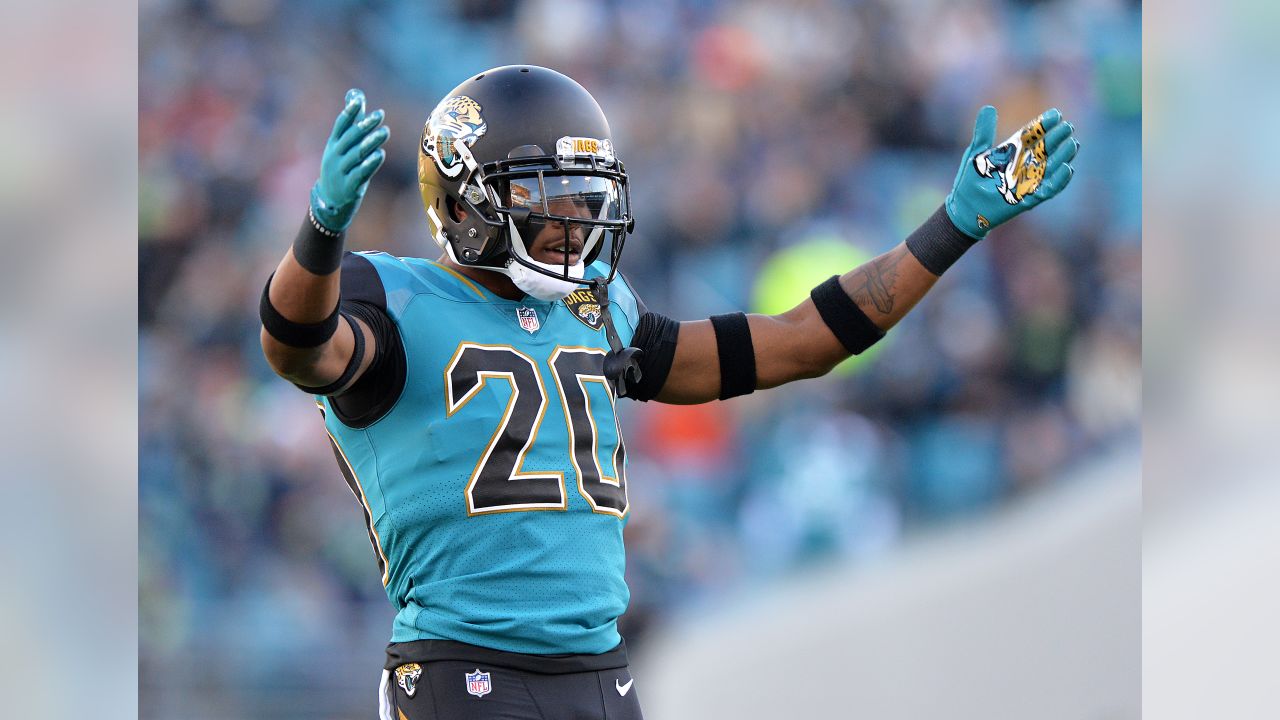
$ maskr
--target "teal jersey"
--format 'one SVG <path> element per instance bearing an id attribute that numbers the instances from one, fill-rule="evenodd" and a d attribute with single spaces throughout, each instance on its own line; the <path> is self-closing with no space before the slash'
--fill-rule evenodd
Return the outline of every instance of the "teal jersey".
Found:
<path id="1" fill-rule="evenodd" d="M 625 449 L 615 412 L 615 396 L 601 372 L 607 345 L 600 307 L 585 289 L 561 301 L 506 300 L 436 262 L 377 253 L 358 253 L 375 268 L 386 311 L 398 330 L 404 353 L 404 383 L 393 404 L 373 422 L 349 424 L 334 410 L 332 398 L 318 396 L 335 452 L 365 512 L 387 594 L 396 610 L 392 642 L 442 638 L 522 654 L 603 653 L 621 642 L 615 623 L 628 604 L 622 531 L 628 516 Z M 630 342 L 641 313 L 638 300 L 620 276 L 610 285 L 611 315 L 623 344 Z M 588 268 L 587 278 L 606 275 L 609 267 L 600 261 Z"/>

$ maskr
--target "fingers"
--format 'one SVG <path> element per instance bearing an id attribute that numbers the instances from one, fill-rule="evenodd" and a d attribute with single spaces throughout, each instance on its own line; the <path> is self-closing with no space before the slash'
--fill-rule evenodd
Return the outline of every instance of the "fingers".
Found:
<path id="1" fill-rule="evenodd" d="M 1051 171 L 1072 161 L 1076 155 L 1081 144 L 1073 138 L 1069 138 L 1060 143 L 1056 149 L 1051 150 L 1047 158 L 1046 165 L 1047 170 Z"/>
<path id="2" fill-rule="evenodd" d="M 355 125 L 363 132 L 367 132 L 378 126 L 384 118 L 385 114 L 382 109 L 378 109 L 367 115 Z"/>
<path id="3" fill-rule="evenodd" d="M 386 155 L 385 150 L 379 148 L 357 166 L 351 174 L 352 178 L 358 181 L 359 185 L 363 185 L 368 182 L 384 162 Z"/>
<path id="4" fill-rule="evenodd" d="M 1046 200 L 1055 196 L 1065 188 L 1073 177 L 1074 171 L 1070 164 L 1062 164 L 1054 168 L 1053 164 L 1048 167 L 1053 168 L 1034 194 L 1041 200 Z"/>
<path id="5" fill-rule="evenodd" d="M 975 124 L 973 136 L 969 150 L 969 156 L 994 146 L 997 121 L 997 112 L 995 106 L 987 105 L 980 109 Z"/>
<path id="6" fill-rule="evenodd" d="M 359 143 L 369 135 L 369 131 L 378 126 L 384 118 L 384 110 L 378 109 L 354 123 L 333 145 L 339 154 L 345 154 L 354 146 Z"/>
<path id="7" fill-rule="evenodd" d="M 1034 122 L 1039 121 L 1046 132 L 1060 125 L 1062 121 L 1062 116 L 1060 112 L 1057 108 L 1050 108 L 1041 114 Z"/>
<path id="8" fill-rule="evenodd" d="M 1046 152 L 1050 155 L 1056 151 L 1064 142 L 1072 137 L 1074 130 L 1073 126 L 1067 122 L 1061 122 L 1047 132 L 1043 141 L 1045 146 Z"/>
<path id="9" fill-rule="evenodd" d="M 365 98 L 363 92 L 357 89 L 350 89 L 345 96 L 345 106 L 336 119 L 330 138 L 331 142 L 339 138 L 365 110 Z"/>
<path id="10" fill-rule="evenodd" d="M 365 160 L 389 138 L 389 128 L 381 127 L 363 138 L 356 147 L 342 156 L 339 167 L 344 174 L 349 173 L 355 167 Z"/>
<path id="11" fill-rule="evenodd" d="M 1075 157 L 1081 145 L 1073 136 L 1075 127 L 1070 123 L 1062 120 L 1061 116 L 1055 108 L 1041 115 L 1042 122 L 1053 121 L 1054 125 L 1046 134 L 1044 141 L 1047 157 L 1045 165 L 1047 176 L 1036 193 L 1046 199 L 1055 195 L 1065 188 L 1073 176 L 1074 170 L 1069 164 Z"/>
<path id="12" fill-rule="evenodd" d="M 1070 164 L 1075 157 L 1081 145 L 1074 137 L 1074 126 L 1069 122 L 1064 121 L 1056 109 L 1052 109 L 1041 116 L 1042 121 L 1054 121 L 1054 126 L 1047 132 L 1044 140 L 1047 156 L 1045 168 L 1047 175 L 1034 194 L 1040 201 L 1056 196 L 1066 187 L 1074 176 L 1074 169 Z"/>

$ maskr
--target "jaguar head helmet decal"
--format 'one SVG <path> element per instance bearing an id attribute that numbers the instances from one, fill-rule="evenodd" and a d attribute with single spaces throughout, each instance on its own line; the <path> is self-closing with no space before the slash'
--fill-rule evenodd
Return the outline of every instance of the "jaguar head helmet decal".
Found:
<path id="1" fill-rule="evenodd" d="M 422 144 L 423 151 L 432 157 L 441 173 L 450 178 L 458 177 L 463 168 L 463 162 L 455 148 L 455 141 L 460 140 L 469 148 L 487 131 L 487 125 L 481 114 L 482 108 L 476 101 L 466 96 L 458 95 L 445 98 L 432 112 L 424 129 Z"/>

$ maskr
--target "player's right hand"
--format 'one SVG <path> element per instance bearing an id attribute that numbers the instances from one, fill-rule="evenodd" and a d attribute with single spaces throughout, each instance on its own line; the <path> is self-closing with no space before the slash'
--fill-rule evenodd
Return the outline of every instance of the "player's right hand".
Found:
<path id="1" fill-rule="evenodd" d="M 312 213 L 316 221 L 333 232 L 342 232 L 349 226 L 366 192 L 371 178 L 385 159 L 385 151 L 381 147 L 389 136 L 389 128 L 381 125 L 385 113 L 380 109 L 365 115 L 366 100 L 360 89 L 350 89 L 346 95 L 346 105 L 337 118 L 323 153 L 320 175 L 311 192 L 310 200 Z"/>

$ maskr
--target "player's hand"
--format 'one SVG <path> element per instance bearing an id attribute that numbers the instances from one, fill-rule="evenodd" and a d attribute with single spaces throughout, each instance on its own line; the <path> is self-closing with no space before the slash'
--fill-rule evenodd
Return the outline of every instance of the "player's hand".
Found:
<path id="1" fill-rule="evenodd" d="M 948 215 L 957 228 L 976 239 L 982 239 L 989 230 L 1061 192 L 1071 180 L 1074 170 L 1070 164 L 1081 144 L 1073 138 L 1074 126 L 1064 120 L 1057 109 L 1049 109 L 1000 144 L 993 147 L 997 121 L 997 110 L 988 104 L 979 111 L 971 144 L 966 150 L 952 190 L 945 203 Z"/>
<path id="2" fill-rule="evenodd" d="M 323 153 L 320 176 L 311 192 L 310 200 L 313 217 L 330 231 L 342 232 L 349 226 L 366 192 L 371 178 L 385 159 L 385 152 L 380 146 L 389 138 L 389 128 L 380 125 L 385 115 L 381 108 L 365 115 L 366 100 L 363 91 L 352 89 L 346 93 L 346 105 L 337 118 Z"/>

